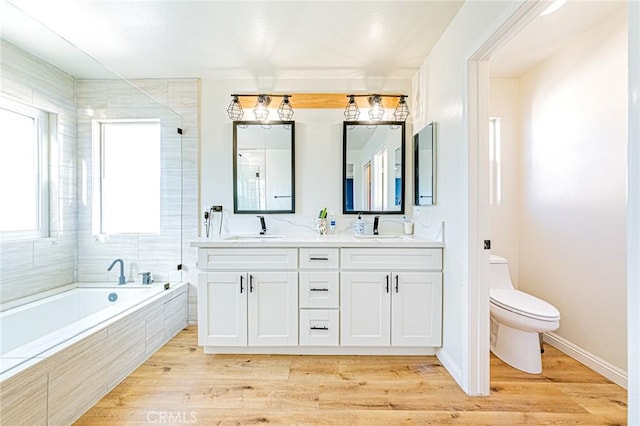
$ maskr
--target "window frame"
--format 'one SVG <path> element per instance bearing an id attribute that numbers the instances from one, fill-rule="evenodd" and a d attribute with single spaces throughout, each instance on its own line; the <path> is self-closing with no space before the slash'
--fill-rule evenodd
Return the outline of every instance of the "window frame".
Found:
<path id="1" fill-rule="evenodd" d="M 34 159 L 37 164 L 33 167 L 38 173 L 35 192 L 37 214 L 36 229 L 9 231 L 0 231 L 0 242 L 9 241 L 48 238 L 50 234 L 50 222 L 51 218 L 50 205 L 50 186 L 49 165 L 50 161 L 49 154 L 51 142 L 55 135 L 56 128 L 55 115 L 37 107 L 21 103 L 4 97 L 0 97 L 0 109 L 4 109 L 15 114 L 26 116 L 33 119 L 36 131 L 35 136 L 36 154 Z"/>
<path id="2" fill-rule="evenodd" d="M 142 119 L 127 118 L 123 119 L 92 119 L 92 158 L 93 164 L 92 169 L 93 181 L 92 186 L 93 190 L 92 201 L 92 231 L 93 235 L 103 236 L 108 235 L 156 235 L 160 234 L 160 228 L 155 232 L 122 232 L 110 233 L 104 231 L 103 219 L 104 215 L 103 210 L 103 172 L 105 168 L 104 157 L 104 126 L 111 124 L 135 124 L 148 123 L 157 124 L 160 130 L 158 144 L 159 155 L 162 153 L 162 121 L 158 118 L 148 118 Z M 160 191 L 158 195 L 160 205 L 162 202 L 162 195 Z M 159 173 L 160 180 L 162 177 L 162 171 L 160 168 Z M 161 168 L 161 163 L 157 165 Z"/>

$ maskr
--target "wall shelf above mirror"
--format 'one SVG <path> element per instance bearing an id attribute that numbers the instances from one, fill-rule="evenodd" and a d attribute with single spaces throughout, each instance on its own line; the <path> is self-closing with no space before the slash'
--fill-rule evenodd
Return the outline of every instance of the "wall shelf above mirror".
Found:
<path id="1" fill-rule="evenodd" d="M 233 121 L 233 159 L 234 213 L 245 213 L 249 214 L 262 213 L 295 213 L 295 121 L 271 121 L 267 122 L 253 121 Z"/>
<path id="2" fill-rule="evenodd" d="M 436 155 L 437 139 L 437 127 L 435 121 L 426 126 L 414 135 L 414 205 L 421 206 L 436 205 L 436 171 L 437 159 Z"/>
<path id="3" fill-rule="evenodd" d="M 343 214 L 404 214 L 405 122 L 399 121 L 344 121 L 343 126 Z"/>

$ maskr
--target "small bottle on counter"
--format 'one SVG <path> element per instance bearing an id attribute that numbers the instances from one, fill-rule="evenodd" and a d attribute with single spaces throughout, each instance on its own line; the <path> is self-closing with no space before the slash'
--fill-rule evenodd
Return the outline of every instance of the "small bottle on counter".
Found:
<path id="1" fill-rule="evenodd" d="M 336 232 L 336 222 L 335 218 L 334 213 L 332 210 L 330 213 L 329 230 L 329 234 L 335 234 Z"/>
<path id="2" fill-rule="evenodd" d="M 361 216 L 361 213 L 359 213 L 357 218 L 354 223 L 354 234 L 357 235 L 363 235 L 364 233 L 364 221 Z"/>

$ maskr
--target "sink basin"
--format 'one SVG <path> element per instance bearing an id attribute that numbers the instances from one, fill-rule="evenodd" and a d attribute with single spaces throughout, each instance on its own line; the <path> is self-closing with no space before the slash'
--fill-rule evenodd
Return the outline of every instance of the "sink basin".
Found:
<path id="1" fill-rule="evenodd" d="M 272 234 L 259 235 L 261 234 L 250 234 L 248 235 L 231 235 L 224 238 L 224 240 L 240 241 L 247 240 L 268 240 L 281 239 L 285 236 L 282 235 Z"/>
<path id="2" fill-rule="evenodd" d="M 403 235 L 387 234 L 374 235 L 372 234 L 367 234 L 363 235 L 355 235 L 356 238 L 373 239 L 403 239 L 404 237 Z"/>

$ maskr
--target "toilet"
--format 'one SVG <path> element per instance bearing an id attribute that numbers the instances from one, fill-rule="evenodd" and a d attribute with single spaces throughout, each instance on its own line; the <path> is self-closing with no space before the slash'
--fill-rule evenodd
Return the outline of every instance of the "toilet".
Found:
<path id="1" fill-rule="evenodd" d="M 554 306 L 547 302 L 514 288 L 509 275 L 507 258 L 495 255 L 490 255 L 490 307 L 491 329 L 491 351 L 499 358 L 511 366 L 522 371 L 533 374 L 538 374 L 542 372 L 540 333 L 554 331 L 559 328 L 560 313 Z"/>

